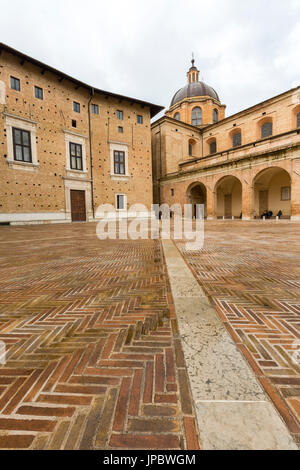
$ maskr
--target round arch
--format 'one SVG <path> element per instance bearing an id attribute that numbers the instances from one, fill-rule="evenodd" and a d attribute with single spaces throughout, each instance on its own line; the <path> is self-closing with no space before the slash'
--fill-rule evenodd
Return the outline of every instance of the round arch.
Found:
<path id="1" fill-rule="evenodd" d="M 188 204 L 192 204 L 192 213 L 194 218 L 196 218 L 197 214 L 196 205 L 199 204 L 203 204 L 204 206 L 204 216 L 206 219 L 207 215 L 207 191 L 206 186 L 201 182 L 197 181 L 189 185 L 186 192 L 187 198 L 187 202 Z"/>
<path id="2" fill-rule="evenodd" d="M 227 175 L 222 177 L 216 182 L 215 187 L 215 200 L 216 214 L 217 218 L 226 218 L 231 219 L 232 217 L 237 218 L 242 218 L 242 184 L 240 180 L 235 176 L 231 175 Z"/>
<path id="3" fill-rule="evenodd" d="M 279 166 L 272 166 L 267 168 L 266 168 L 257 173 L 253 179 L 253 185 L 254 213 L 257 219 L 267 212 L 272 213 L 270 216 L 275 217 L 280 212 L 282 213 L 282 217 L 290 218 L 291 212 L 291 177 L 288 171 Z"/>

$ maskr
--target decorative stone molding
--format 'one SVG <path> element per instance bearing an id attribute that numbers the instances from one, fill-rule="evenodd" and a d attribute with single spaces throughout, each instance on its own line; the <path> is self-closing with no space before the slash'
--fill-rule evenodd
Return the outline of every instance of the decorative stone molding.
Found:
<path id="1" fill-rule="evenodd" d="M 129 172 L 128 155 L 128 148 L 129 144 L 111 141 L 109 141 L 110 147 L 110 151 L 111 173 L 111 179 L 117 181 L 124 181 L 128 180 L 130 176 Z M 114 172 L 114 151 L 123 151 L 125 156 L 125 173 L 124 175 L 116 174 Z"/>
<path id="2" fill-rule="evenodd" d="M 74 131 L 63 130 L 65 137 L 65 143 L 66 165 L 66 176 L 72 178 L 84 179 L 86 180 L 88 172 L 87 168 L 86 147 L 86 143 L 87 137 L 81 134 L 73 132 Z M 82 164 L 83 170 L 75 170 L 71 168 L 70 163 L 70 143 L 80 144 L 82 147 Z"/>
<path id="3" fill-rule="evenodd" d="M 116 193 L 115 196 L 115 207 L 117 212 L 126 212 L 127 210 L 127 195 L 123 193 Z M 117 206 L 117 197 L 119 196 L 123 196 L 124 198 L 124 207 L 122 209 L 118 209 Z"/>
<path id="4" fill-rule="evenodd" d="M 5 118 L 5 122 L 7 137 L 7 150 L 8 154 L 6 159 L 9 168 L 17 170 L 33 171 L 37 171 L 39 165 L 38 160 L 36 140 L 37 129 L 36 129 L 38 122 L 24 117 L 4 112 L 2 113 Z M 30 132 L 31 146 L 31 150 L 32 162 L 17 161 L 14 159 L 13 136 L 12 130 L 14 127 L 20 129 Z"/>
<path id="5" fill-rule="evenodd" d="M 0 104 L 5 105 L 6 103 L 6 86 L 4 81 L 0 81 Z"/>
<path id="6" fill-rule="evenodd" d="M 82 180 L 78 178 L 64 178 L 65 195 L 66 219 L 71 222 L 71 203 L 70 190 L 80 190 L 85 191 L 85 195 L 86 215 L 87 221 L 91 221 L 93 219 L 92 214 L 91 191 L 91 180 Z"/>

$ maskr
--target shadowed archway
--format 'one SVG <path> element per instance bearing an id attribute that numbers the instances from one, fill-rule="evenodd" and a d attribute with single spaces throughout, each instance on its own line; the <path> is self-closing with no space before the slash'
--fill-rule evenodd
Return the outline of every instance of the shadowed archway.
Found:
<path id="1" fill-rule="evenodd" d="M 206 188 L 204 184 L 200 182 L 196 182 L 189 186 L 187 190 L 187 201 L 188 203 L 193 205 L 192 214 L 193 212 L 193 218 L 196 218 L 197 214 L 196 207 L 197 204 L 203 204 L 204 206 L 204 216 L 206 219 L 207 215 L 207 192 Z"/>
<path id="2" fill-rule="evenodd" d="M 275 217 L 280 210 L 283 218 L 290 218 L 291 212 L 291 177 L 287 171 L 280 167 L 270 167 L 263 170 L 256 175 L 253 182 L 254 198 L 254 213 L 257 218 L 261 217 L 264 212 L 267 211 L 272 212 L 272 216 Z"/>
<path id="3" fill-rule="evenodd" d="M 236 176 L 228 175 L 223 177 L 216 183 L 215 190 L 215 200 L 216 214 L 217 218 L 224 218 L 231 219 L 232 217 L 237 218 L 241 218 L 242 210 L 242 185 L 240 181 Z"/>

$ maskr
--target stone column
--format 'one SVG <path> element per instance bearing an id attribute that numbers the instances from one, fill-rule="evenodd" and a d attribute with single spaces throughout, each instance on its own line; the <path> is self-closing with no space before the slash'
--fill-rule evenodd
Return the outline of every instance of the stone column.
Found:
<path id="1" fill-rule="evenodd" d="M 300 158 L 299 160 L 298 158 L 293 161 L 293 165 L 291 177 L 291 219 L 294 220 L 300 220 Z"/>
<path id="2" fill-rule="evenodd" d="M 254 218 L 254 189 L 252 185 L 245 182 L 245 183 L 242 184 L 242 219 L 245 220 L 250 220 Z"/>
<path id="3" fill-rule="evenodd" d="M 215 192 L 207 188 L 207 192 L 206 197 L 207 197 L 206 201 L 207 207 L 207 220 L 211 220 L 216 219 L 215 199 Z"/>

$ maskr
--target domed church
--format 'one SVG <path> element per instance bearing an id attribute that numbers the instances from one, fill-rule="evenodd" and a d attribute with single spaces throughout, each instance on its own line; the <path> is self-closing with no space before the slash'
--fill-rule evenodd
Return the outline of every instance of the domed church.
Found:
<path id="1" fill-rule="evenodd" d="M 219 95 L 213 87 L 199 80 L 199 73 L 193 57 L 192 64 L 187 73 L 187 83 L 174 94 L 169 107 L 164 116 L 152 123 L 153 201 L 157 204 L 180 204 L 183 210 L 185 204 L 192 204 L 194 216 L 197 217 L 196 204 L 203 204 L 205 217 L 209 219 L 240 219 L 249 220 L 262 217 L 267 213 L 274 218 L 279 214 L 281 218 L 300 220 L 300 87 L 291 89 L 225 118 L 225 105 L 221 103 Z"/>
<path id="2" fill-rule="evenodd" d="M 172 117 L 177 120 L 191 124 L 200 128 L 207 125 L 218 122 L 220 119 L 224 119 L 226 106 L 221 104 L 219 97 L 214 88 L 199 80 L 199 71 L 195 65 L 195 61 L 193 57 L 192 61 L 192 65 L 187 73 L 187 84 L 176 92 L 171 101 L 170 107 L 166 114 L 168 116 Z"/>

